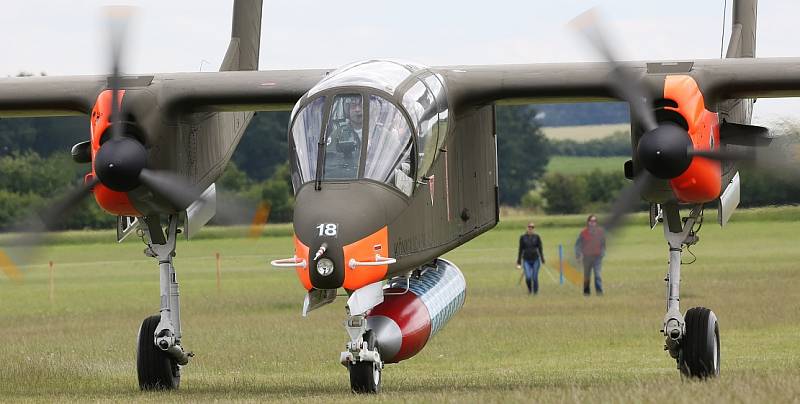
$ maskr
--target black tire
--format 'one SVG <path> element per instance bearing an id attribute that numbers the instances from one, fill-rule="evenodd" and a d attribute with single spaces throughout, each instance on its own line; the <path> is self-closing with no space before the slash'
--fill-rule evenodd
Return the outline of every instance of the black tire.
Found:
<path id="1" fill-rule="evenodd" d="M 153 335 L 160 320 L 160 315 L 155 315 L 145 319 L 142 323 L 137 339 L 138 340 L 137 351 L 137 369 L 139 386 L 141 390 L 169 390 L 178 389 L 180 382 L 180 371 L 177 363 L 172 359 L 163 351 L 154 345 Z"/>
<path id="2" fill-rule="evenodd" d="M 363 361 L 353 364 L 349 364 L 348 367 L 352 392 L 358 394 L 374 394 L 380 392 L 381 380 L 381 368 L 379 363 Z M 370 330 L 364 334 L 363 338 L 368 344 L 370 350 L 376 349 L 376 339 L 373 332 Z"/>
<path id="3" fill-rule="evenodd" d="M 681 374 L 686 377 L 701 379 L 718 377 L 720 370 L 720 342 L 717 318 L 713 311 L 703 307 L 696 307 L 688 310 L 685 316 L 686 333 L 681 343 L 681 349 L 678 361 Z"/>

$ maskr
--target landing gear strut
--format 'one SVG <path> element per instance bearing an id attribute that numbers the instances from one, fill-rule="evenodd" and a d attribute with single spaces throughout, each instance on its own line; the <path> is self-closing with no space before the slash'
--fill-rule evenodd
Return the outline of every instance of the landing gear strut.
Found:
<path id="1" fill-rule="evenodd" d="M 664 317 L 662 331 L 665 338 L 665 348 L 676 361 L 681 374 L 687 377 L 700 378 L 717 377 L 720 370 L 720 345 L 719 332 L 716 315 L 708 308 L 696 307 L 688 310 L 685 317 L 681 314 L 679 305 L 680 297 L 679 289 L 680 283 L 681 255 L 684 246 L 690 246 L 700 241 L 693 229 L 695 225 L 702 216 L 702 205 L 695 206 L 685 221 L 681 219 L 679 208 L 673 204 L 662 205 L 664 234 L 669 246 L 669 270 L 665 280 L 667 284 L 667 312 Z"/>
<path id="2" fill-rule="evenodd" d="M 161 301 L 160 315 L 149 317 L 143 321 L 139 333 L 137 351 L 137 369 L 139 385 L 142 390 L 177 389 L 179 385 L 181 366 L 186 365 L 193 354 L 185 352 L 181 344 L 179 289 L 172 259 L 175 253 L 178 217 L 173 215 L 169 219 L 165 235 L 158 217 L 148 217 L 144 219 L 146 245 L 145 254 L 159 261 Z"/>

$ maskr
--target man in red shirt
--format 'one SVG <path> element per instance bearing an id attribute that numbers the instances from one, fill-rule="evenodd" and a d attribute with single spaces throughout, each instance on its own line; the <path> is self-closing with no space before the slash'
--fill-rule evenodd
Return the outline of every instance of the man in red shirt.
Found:
<path id="1" fill-rule="evenodd" d="M 603 295 L 602 281 L 601 277 L 602 259 L 605 255 L 606 239 L 604 230 L 598 226 L 597 217 L 592 214 L 587 219 L 587 226 L 580 233 L 575 244 L 575 253 L 576 259 L 583 262 L 584 273 L 583 292 L 586 296 L 590 295 L 590 280 L 592 271 L 594 271 L 595 283 L 595 290 L 597 295 Z"/>

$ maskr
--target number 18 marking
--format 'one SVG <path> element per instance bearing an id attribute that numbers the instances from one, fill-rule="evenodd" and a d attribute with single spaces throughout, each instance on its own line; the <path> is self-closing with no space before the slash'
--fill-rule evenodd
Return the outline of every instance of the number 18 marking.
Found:
<path id="1" fill-rule="evenodd" d="M 336 236 L 337 234 L 337 224 L 329 223 L 322 223 L 315 227 L 320 230 L 319 231 L 318 236 Z"/>

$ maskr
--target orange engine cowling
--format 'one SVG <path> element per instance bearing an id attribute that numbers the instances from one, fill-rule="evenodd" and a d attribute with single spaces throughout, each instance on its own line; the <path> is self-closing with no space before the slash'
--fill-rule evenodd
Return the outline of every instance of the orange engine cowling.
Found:
<path id="1" fill-rule="evenodd" d="M 677 107 L 666 106 L 665 110 L 676 112 L 681 115 L 686 122 L 692 146 L 696 150 L 714 150 L 719 147 L 720 139 L 718 115 L 706 109 L 703 95 L 695 80 L 691 76 L 680 75 L 666 76 L 664 91 L 664 98 L 675 102 Z M 670 180 L 670 185 L 675 195 L 680 202 L 689 203 L 700 203 L 709 202 L 719 197 L 721 191 L 722 175 L 721 162 L 700 157 L 694 157 L 688 168 L 680 175 Z"/>
<path id="2" fill-rule="evenodd" d="M 103 136 L 111 125 L 110 118 L 112 110 L 112 90 L 105 90 L 99 94 L 90 117 L 91 139 L 92 172 L 86 176 L 96 177 L 94 162 L 103 140 Z M 101 208 L 109 213 L 120 216 L 143 216 L 132 204 L 127 193 L 114 191 L 98 182 L 93 188 L 93 192 L 96 202 Z M 125 90 L 119 90 L 119 101 L 120 105 L 125 94 Z"/>

